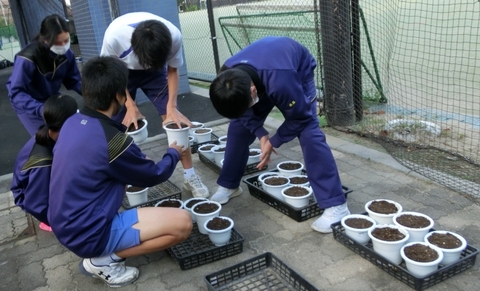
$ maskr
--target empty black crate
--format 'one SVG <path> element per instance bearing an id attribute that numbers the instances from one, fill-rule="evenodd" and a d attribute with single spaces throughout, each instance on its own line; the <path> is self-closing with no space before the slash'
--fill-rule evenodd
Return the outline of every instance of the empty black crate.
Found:
<path id="1" fill-rule="evenodd" d="M 318 291 L 315 287 L 296 272 L 271 253 L 268 252 L 233 266 L 208 275 L 204 278 L 207 284 L 208 290 L 212 291 L 229 290 L 240 290 L 244 291 L 251 290 L 287 290 L 310 291 Z"/>
<path id="2" fill-rule="evenodd" d="M 190 145 L 192 155 L 193 154 L 198 152 L 198 148 L 202 146 L 202 145 L 209 144 L 214 144 L 219 145 L 218 136 L 212 133 L 211 134 L 211 140 L 206 142 L 198 143 L 196 143 L 196 142 Z"/>
<path id="3" fill-rule="evenodd" d="M 249 191 L 251 195 L 272 207 L 284 214 L 297 221 L 300 222 L 304 221 L 313 217 L 319 216 L 323 213 L 323 209 L 320 209 L 315 199 L 314 194 L 310 196 L 309 204 L 302 208 L 297 208 L 285 202 L 280 200 L 263 190 L 260 186 L 258 180 L 259 175 L 255 175 L 244 179 L 243 181 L 248 185 Z M 343 186 L 342 186 L 346 196 L 353 191 L 348 188 Z M 279 173 L 277 169 L 271 172 L 275 172 Z M 303 172 L 304 175 L 307 172 Z"/>
<path id="4" fill-rule="evenodd" d="M 225 246 L 215 246 L 209 239 L 208 235 L 200 233 L 196 223 L 194 223 L 192 231 L 188 239 L 166 250 L 179 265 L 182 270 L 186 270 L 210 263 L 228 257 L 241 253 L 243 250 L 243 243 L 244 239 L 233 227 L 230 240 Z"/>
<path id="5" fill-rule="evenodd" d="M 182 200 L 182 190 L 168 180 L 164 182 L 149 188 L 147 196 L 147 202 L 141 204 L 135 205 L 130 205 L 127 197 L 125 196 L 123 200 L 123 208 L 128 209 L 139 207 L 153 206 L 161 200 L 168 199 L 177 199 Z"/>
<path id="6" fill-rule="evenodd" d="M 213 161 L 212 161 L 199 152 L 198 153 L 200 160 L 215 172 L 219 174 L 221 171 L 221 167 L 220 167 Z M 268 167 L 268 165 L 266 165 L 261 169 L 260 170 L 255 167 L 260 163 L 252 163 L 254 164 L 250 164 L 246 165 L 245 170 L 243 175 L 248 175 L 257 172 L 266 170 Z"/>
<path id="7" fill-rule="evenodd" d="M 376 253 L 373 249 L 372 243 L 370 242 L 366 245 L 362 245 L 349 238 L 345 233 L 345 231 L 340 222 L 332 224 L 334 239 L 347 247 L 362 257 L 410 287 L 418 291 L 424 290 L 432 286 L 456 275 L 475 265 L 476 257 L 478 253 L 478 249 L 467 244 L 467 248 L 462 252 L 460 260 L 455 263 L 445 266 L 440 266 L 438 270 L 423 278 L 416 277 L 409 272 L 406 267 L 404 261 L 399 265 L 394 265 L 382 256 Z"/>

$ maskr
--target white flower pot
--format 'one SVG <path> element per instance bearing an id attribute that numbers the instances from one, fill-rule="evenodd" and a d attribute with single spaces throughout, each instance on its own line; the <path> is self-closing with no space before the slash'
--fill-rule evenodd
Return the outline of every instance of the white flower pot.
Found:
<path id="1" fill-rule="evenodd" d="M 424 242 L 424 238 L 425 236 L 430 230 L 434 225 L 434 221 L 428 216 L 424 214 L 417 212 L 400 212 L 393 217 L 393 223 L 404 228 L 409 232 L 410 236 L 409 241 L 408 239 L 407 243 L 414 242 Z M 408 227 L 399 223 L 396 219 L 402 216 L 403 215 L 409 215 L 418 216 L 426 218 L 429 222 L 429 225 L 425 227 L 421 228 L 416 228 Z"/>
<path id="2" fill-rule="evenodd" d="M 199 232 L 203 234 L 208 234 L 208 233 L 204 226 L 206 221 L 214 217 L 219 216 L 222 207 L 221 204 L 215 201 L 209 201 L 200 202 L 195 205 L 192 209 L 192 214 L 195 215 Z M 199 213 L 195 211 L 195 208 L 202 204 L 206 203 L 214 204 L 218 205 L 218 209 L 216 211 L 209 213 Z"/>
<path id="3" fill-rule="evenodd" d="M 234 224 L 233 220 L 227 217 L 223 216 L 217 216 L 220 218 L 228 220 L 230 224 L 227 228 L 220 230 L 215 230 L 208 228 L 207 223 L 211 220 L 215 218 L 211 218 L 204 223 L 204 228 L 207 230 L 209 238 L 212 242 L 214 244 L 217 246 L 221 246 L 226 244 L 230 241 L 231 235 L 232 230 L 234 226 Z"/>
<path id="4" fill-rule="evenodd" d="M 370 217 L 366 216 L 367 215 L 355 214 L 351 214 L 342 218 L 341 223 L 345 230 L 345 234 L 350 238 L 360 244 L 364 245 L 368 243 L 370 239 L 368 235 L 368 231 L 376 226 L 376 221 Z M 368 228 L 354 228 L 347 225 L 345 223 L 346 220 L 353 218 L 358 218 L 367 220 L 371 222 L 372 222 L 372 226 Z"/>
<path id="5" fill-rule="evenodd" d="M 385 199 L 375 199 L 377 200 L 372 200 L 366 203 L 365 205 L 365 209 L 370 217 L 372 217 L 377 223 L 378 224 L 393 224 L 393 217 L 397 214 L 401 212 L 402 212 L 402 206 L 398 203 L 394 201 Z M 375 201 L 386 201 L 395 204 L 396 207 L 398 211 L 396 213 L 388 214 L 383 214 L 374 212 L 369 209 L 370 204 Z"/>
<path id="6" fill-rule="evenodd" d="M 220 145 L 226 145 L 227 141 L 227 135 L 223 135 L 225 136 L 220 136 L 218 139 Z"/>
<path id="7" fill-rule="evenodd" d="M 136 144 L 139 144 L 143 142 L 147 139 L 148 135 L 148 128 L 147 130 L 148 123 L 146 119 L 141 119 L 144 123 L 144 125 L 140 128 L 134 131 L 126 131 L 127 135 L 131 136 Z"/>
<path id="8" fill-rule="evenodd" d="M 188 148 L 189 144 L 189 127 L 184 127 L 180 129 L 174 129 L 168 128 L 169 125 L 174 124 L 176 124 L 174 122 L 170 122 L 166 124 L 163 127 L 166 132 L 168 141 L 168 145 L 170 145 L 175 141 L 177 141 L 177 145 L 184 146 L 184 149 Z"/>
<path id="9" fill-rule="evenodd" d="M 275 176 L 279 176 L 279 173 L 275 172 L 267 172 L 265 173 L 264 173 L 258 176 L 257 181 L 258 179 L 259 185 L 263 188 L 264 188 L 263 186 L 263 182 L 265 178 Z"/>
<path id="10" fill-rule="evenodd" d="M 308 176 L 306 175 L 296 175 L 289 177 L 290 179 L 290 184 L 293 185 L 300 186 L 309 187 L 310 185 L 309 181 L 307 180 L 307 182 L 302 184 L 297 184 L 293 183 L 292 179 L 297 177 L 300 178 L 306 178 L 308 179 Z"/>
<path id="11" fill-rule="evenodd" d="M 260 162 L 261 150 L 259 149 L 251 148 L 253 149 L 249 149 L 249 153 L 259 153 L 255 155 L 249 155 L 249 157 L 247 161 L 247 165 L 254 164 Z"/>
<path id="12" fill-rule="evenodd" d="M 440 247 L 442 246 L 434 245 L 436 246 L 441 250 L 443 254 L 443 258 L 441 262 L 440 261 L 440 265 L 448 265 L 453 263 L 459 260 L 463 251 L 467 246 L 466 240 L 460 235 L 449 231 L 445 231 L 437 230 L 435 231 L 430 232 L 426 235 L 425 236 L 424 241 L 428 243 L 430 243 L 428 239 L 431 235 L 435 233 L 444 234 L 449 233 L 453 235 L 458 238 L 461 242 L 461 246 L 457 248 L 453 249 L 448 249 Z"/>
<path id="13" fill-rule="evenodd" d="M 404 228 L 397 226 L 393 224 L 387 225 L 377 225 L 373 228 L 368 231 L 368 235 L 372 241 L 374 251 L 396 265 L 400 264 L 402 260 L 400 253 L 400 251 L 403 246 L 409 238 L 409 233 Z M 388 241 L 380 240 L 372 235 L 372 231 L 378 228 L 386 228 L 384 227 L 396 228 L 406 236 L 401 240 L 395 241 Z"/>
<path id="14" fill-rule="evenodd" d="M 313 192 L 311 188 L 310 187 L 298 186 L 291 185 L 282 189 L 281 193 L 283 197 L 285 202 L 293 206 L 293 207 L 300 208 L 307 206 L 309 203 L 309 199 Z M 306 195 L 302 196 L 291 196 L 284 193 L 289 189 L 293 188 L 294 187 L 298 187 L 307 190 L 308 192 Z"/>
<path id="15" fill-rule="evenodd" d="M 202 128 L 194 130 L 194 134 L 196 142 L 198 143 L 202 143 L 211 141 L 211 135 L 213 130 L 210 128 Z M 202 132 L 202 131 L 206 131 L 207 132 Z"/>
<path id="16" fill-rule="evenodd" d="M 208 199 L 206 198 L 194 198 L 196 197 L 188 199 L 184 203 L 184 209 L 190 212 L 191 213 L 192 221 L 193 222 L 195 223 L 196 221 L 196 217 L 197 216 L 193 215 L 192 209 L 196 204 L 201 202 L 208 201 Z M 190 207 L 186 206 L 192 201 L 199 201 Z"/>
<path id="17" fill-rule="evenodd" d="M 221 167 L 221 161 L 224 157 L 225 155 L 225 151 L 216 152 L 217 149 L 226 148 L 226 145 L 218 145 L 214 147 L 213 146 L 212 151 L 214 158 L 214 160 L 217 165 Z"/>
<path id="18" fill-rule="evenodd" d="M 180 206 L 175 208 L 183 209 L 184 207 L 184 202 L 182 200 L 176 199 L 166 199 L 162 200 L 158 202 L 153 206 L 156 207 L 167 207 L 165 206 L 159 206 L 162 204 L 167 202 L 165 201 L 173 201 L 178 202 Z"/>
<path id="19" fill-rule="evenodd" d="M 129 192 L 128 189 L 129 186 L 128 185 L 126 193 L 130 206 L 134 206 L 142 204 L 147 202 L 148 200 L 148 187 L 142 190 L 133 192 Z"/>
<path id="20" fill-rule="evenodd" d="M 193 121 L 191 121 L 191 123 L 193 127 L 189 128 L 189 135 L 194 137 L 195 138 L 194 134 L 194 130 L 199 129 L 204 127 L 204 123 Z M 194 140 L 195 142 L 197 141 L 195 140 Z"/>
<path id="21" fill-rule="evenodd" d="M 304 168 L 304 166 L 301 162 L 295 161 L 285 161 L 277 164 L 277 168 L 281 175 L 288 177 L 290 177 L 296 175 L 301 175 Z M 294 170 L 289 170 L 283 169 L 280 167 L 284 164 L 290 164 L 288 163 L 299 164 L 300 166 L 299 168 Z"/>
<path id="22" fill-rule="evenodd" d="M 413 275 L 420 278 L 424 277 L 438 270 L 438 267 L 443 258 L 443 254 L 441 250 L 435 246 L 428 243 L 422 242 L 411 242 L 406 244 L 401 248 L 400 252 L 401 256 L 405 262 L 406 267 L 409 272 Z M 405 249 L 415 244 L 419 244 L 430 247 L 432 249 L 437 252 L 438 256 L 436 260 L 429 262 L 421 262 L 415 261 L 409 258 L 405 253 Z"/>
<path id="23" fill-rule="evenodd" d="M 212 144 L 205 144 L 201 146 L 198 149 L 199 152 L 208 159 L 212 161 L 215 161 L 213 152 L 212 152 L 213 147 L 217 146 L 218 145 Z M 212 147 L 212 148 L 211 148 L 207 150 L 206 148 L 211 146 Z"/>
<path id="24" fill-rule="evenodd" d="M 267 178 L 263 180 L 263 189 L 268 193 L 276 198 L 281 201 L 285 201 L 285 200 L 282 194 L 282 190 L 286 187 L 289 186 L 289 178 L 282 176 L 278 175 L 280 176 L 273 176 L 276 177 L 282 177 L 288 180 L 287 181 L 285 184 L 281 185 L 269 185 L 265 183 L 265 181 L 273 177 L 267 177 Z"/>

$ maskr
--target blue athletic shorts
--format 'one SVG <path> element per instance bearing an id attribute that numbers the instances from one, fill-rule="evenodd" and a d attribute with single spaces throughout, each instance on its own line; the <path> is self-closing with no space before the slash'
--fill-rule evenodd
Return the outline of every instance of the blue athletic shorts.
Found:
<path id="1" fill-rule="evenodd" d="M 110 237 L 106 247 L 101 256 L 106 255 L 113 253 L 136 246 L 140 244 L 140 230 L 131 227 L 138 222 L 138 217 L 137 210 L 135 207 L 134 209 L 126 210 L 120 213 L 117 213 L 112 222 Z"/>

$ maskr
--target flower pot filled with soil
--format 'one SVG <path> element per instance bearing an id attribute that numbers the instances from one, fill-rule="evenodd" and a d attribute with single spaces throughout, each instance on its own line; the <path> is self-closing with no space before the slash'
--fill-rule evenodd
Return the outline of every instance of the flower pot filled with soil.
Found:
<path id="1" fill-rule="evenodd" d="M 223 216 L 219 216 L 212 218 L 205 222 L 204 227 L 207 230 L 209 238 L 215 246 L 220 246 L 224 245 L 228 243 L 231 237 L 231 232 L 234 225 L 233 220 L 227 217 Z"/>
<path id="2" fill-rule="evenodd" d="M 135 129 L 135 127 L 133 123 L 128 127 L 127 131 L 127 135 L 131 136 L 136 144 L 140 144 L 146 140 L 148 136 L 148 132 L 147 127 L 148 123 L 146 119 L 141 119 L 137 121 L 138 129 Z"/>
<path id="3" fill-rule="evenodd" d="M 377 225 L 373 228 L 368 231 L 368 235 L 372 241 L 374 251 L 390 261 L 394 264 L 397 265 L 401 263 L 402 259 L 400 252 L 401 249 L 409 238 L 409 234 L 404 228 L 391 224 L 393 225 Z"/>
<path id="4" fill-rule="evenodd" d="M 281 201 L 285 201 L 283 196 L 282 194 L 282 190 L 289 185 L 289 178 L 282 176 L 273 176 L 271 177 L 267 177 L 267 178 L 263 180 L 263 187 L 265 191 L 276 198 Z"/>
<path id="5" fill-rule="evenodd" d="M 269 177 L 275 176 L 279 176 L 279 173 L 275 172 L 265 172 L 267 173 L 260 174 L 257 179 L 258 183 L 259 181 L 259 187 L 260 185 L 263 189 L 263 183 L 264 179 L 268 178 Z"/>
<path id="6" fill-rule="evenodd" d="M 209 200 L 206 198 L 190 198 L 184 202 L 184 209 L 185 209 L 191 213 L 192 221 L 192 222 L 196 222 L 196 217 L 197 216 L 193 215 L 192 210 L 193 206 L 200 202 L 207 201 Z"/>
<path id="7" fill-rule="evenodd" d="M 226 145 L 227 141 L 227 137 L 225 134 L 224 136 L 220 136 L 218 139 L 219 143 L 222 145 Z"/>
<path id="8" fill-rule="evenodd" d="M 211 141 L 211 134 L 213 130 L 210 128 L 202 128 L 194 130 L 194 135 L 195 139 L 198 143 L 202 143 L 206 142 Z"/>
<path id="9" fill-rule="evenodd" d="M 214 156 L 214 160 L 217 165 L 221 167 L 221 160 L 224 158 L 226 149 L 226 145 L 218 145 L 212 148 L 212 152 Z"/>
<path id="10" fill-rule="evenodd" d="M 182 209 L 184 205 L 183 201 L 178 199 L 164 199 L 155 204 L 155 207 L 169 207 L 178 208 Z"/>
<path id="11" fill-rule="evenodd" d="M 393 219 L 394 224 L 402 227 L 406 229 L 409 233 L 410 237 L 407 243 L 412 242 L 424 242 L 424 237 L 430 230 L 434 225 L 434 221 L 428 216 L 424 214 L 416 212 L 402 212 L 395 215 Z"/>
<path id="12" fill-rule="evenodd" d="M 260 162 L 261 150 L 259 149 L 251 148 L 253 149 L 249 149 L 249 156 L 247 161 L 247 165 L 248 165 Z"/>
<path id="13" fill-rule="evenodd" d="M 148 187 L 140 187 L 128 185 L 126 191 L 127 198 L 129 202 L 130 205 L 133 206 L 145 203 L 148 201 Z"/>
<path id="14" fill-rule="evenodd" d="M 189 135 L 194 137 L 194 130 L 199 129 L 204 127 L 204 123 L 193 121 L 191 121 L 192 126 L 189 129 Z M 197 142 L 195 139 L 194 142 Z"/>
<path id="15" fill-rule="evenodd" d="M 310 185 L 307 175 L 295 175 L 290 177 L 289 177 L 291 185 L 309 187 Z"/>
<path id="16" fill-rule="evenodd" d="M 438 270 L 439 264 L 443 258 L 443 254 L 441 250 L 433 245 L 425 242 L 410 242 L 403 246 L 400 252 L 408 271 L 413 275 L 417 277 L 424 277 L 429 274 Z"/>
<path id="17" fill-rule="evenodd" d="M 301 175 L 303 168 L 304 170 L 304 166 L 301 162 L 295 161 L 285 161 L 278 164 L 277 165 L 277 169 L 279 170 L 280 174 L 286 177 L 290 177 L 296 175 Z"/>
<path id="18" fill-rule="evenodd" d="M 198 149 L 199 152 L 208 159 L 212 161 L 215 161 L 213 151 L 212 153 L 212 148 L 216 146 L 215 144 L 207 144 L 200 146 Z"/>
<path id="19" fill-rule="evenodd" d="M 177 145 L 180 145 L 185 147 L 183 148 L 187 148 L 189 144 L 188 145 L 189 128 L 187 125 L 182 123 L 180 129 L 178 126 L 175 122 L 169 122 L 163 126 L 163 127 L 166 132 L 169 146 L 172 142 L 177 141 Z"/>
<path id="20" fill-rule="evenodd" d="M 195 140 L 194 136 L 189 135 L 188 137 L 189 141 L 189 145 L 192 145 L 195 141 Z"/>
<path id="21" fill-rule="evenodd" d="M 465 239 L 460 235 L 452 232 L 436 230 L 431 232 L 426 235 L 424 241 L 433 245 L 437 247 L 441 250 L 443 254 L 443 258 L 439 265 L 448 265 L 454 263 L 459 260 L 463 251 L 467 247 L 467 243 Z"/>
<path id="22" fill-rule="evenodd" d="M 402 206 L 398 203 L 394 201 L 385 199 L 379 199 L 370 201 L 365 204 L 365 209 L 370 217 L 371 217 L 379 224 L 393 224 L 393 217 L 398 213 L 402 212 Z"/>
<path id="23" fill-rule="evenodd" d="M 350 238 L 360 244 L 364 245 L 368 243 L 370 239 L 368 235 L 369 230 L 375 227 L 376 221 L 370 217 L 365 215 L 357 214 L 351 214 L 342 218 L 341 223 L 345 230 L 345 234 Z"/>
<path id="24" fill-rule="evenodd" d="M 284 188 L 283 188 L 282 192 L 281 192 L 285 202 L 293 206 L 294 207 L 301 208 L 307 206 L 309 203 L 309 199 L 313 192 L 311 188 L 310 187 L 298 186 L 293 186 L 291 185 Z"/>
<path id="25" fill-rule="evenodd" d="M 222 207 L 221 204 L 215 201 L 203 201 L 205 202 L 200 202 L 195 205 L 192 209 L 192 213 L 196 216 L 197 224 L 200 233 L 204 234 L 208 234 L 208 233 L 204 226 L 206 221 L 211 219 L 211 218 L 219 216 Z"/>

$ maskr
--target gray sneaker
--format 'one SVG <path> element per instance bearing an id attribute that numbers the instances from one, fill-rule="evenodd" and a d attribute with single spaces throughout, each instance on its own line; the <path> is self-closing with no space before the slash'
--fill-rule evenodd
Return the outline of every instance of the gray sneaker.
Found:
<path id="1" fill-rule="evenodd" d="M 327 208 L 325 209 L 323 213 L 311 226 L 311 228 L 318 232 L 323 233 L 331 233 L 332 231 L 331 225 L 340 221 L 344 217 L 351 214 L 347 206 L 346 201 L 344 204 Z"/>
<path id="2" fill-rule="evenodd" d="M 125 260 L 117 262 L 113 262 L 108 265 L 102 266 L 96 266 L 92 264 L 90 259 L 83 259 L 79 264 L 80 271 L 86 275 L 102 279 L 109 287 L 121 287 L 129 284 L 133 282 L 138 278 L 139 274 L 139 270 L 134 267 L 129 267 L 125 266 Z"/>
<path id="3" fill-rule="evenodd" d="M 207 198 L 209 197 L 209 193 L 208 189 L 202 182 L 199 176 L 198 175 L 194 175 L 190 178 L 184 180 L 184 184 L 183 189 L 188 192 L 192 192 L 191 193 L 194 198 Z"/>

